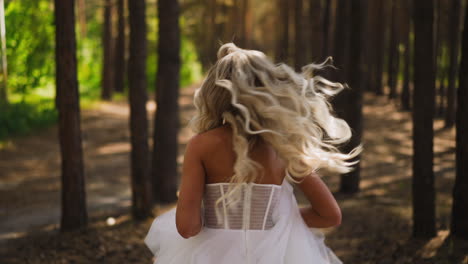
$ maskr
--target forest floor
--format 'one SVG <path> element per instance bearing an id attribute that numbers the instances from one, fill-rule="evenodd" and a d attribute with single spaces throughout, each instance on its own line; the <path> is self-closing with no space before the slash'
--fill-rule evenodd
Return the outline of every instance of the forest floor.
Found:
<path id="1" fill-rule="evenodd" d="M 152 256 L 143 241 L 152 219 L 142 222 L 134 222 L 129 215 L 130 202 L 128 105 L 124 102 L 101 103 L 93 109 L 82 111 L 82 124 L 88 209 L 90 218 L 88 230 L 65 233 L 57 232 L 60 219 L 60 162 L 56 126 L 40 131 L 33 135 L 13 139 L 0 148 L 0 263 L 150 263 Z M 398 111 L 397 107 L 385 98 L 366 94 L 364 107 L 365 127 L 361 174 L 361 192 L 354 196 L 334 193 L 343 211 L 343 222 L 341 226 L 325 230 L 329 247 L 346 263 L 413 264 L 426 263 L 449 264 L 468 264 L 468 243 L 451 239 L 448 230 L 450 221 L 451 193 L 454 179 L 455 153 L 455 129 L 443 129 L 443 121 L 435 120 L 435 155 L 434 166 L 437 196 L 436 204 L 438 235 L 430 240 L 411 239 L 411 160 L 412 150 L 410 113 Z M 182 129 L 179 135 L 179 165 L 182 160 L 185 144 L 192 134 L 185 125 L 193 114 L 192 97 L 195 86 L 182 89 L 180 100 Z M 337 191 L 340 177 L 326 174 L 324 178 L 332 191 Z M 155 207 L 155 214 L 159 214 L 175 205 Z M 154 103 L 150 102 L 147 107 L 153 117 Z M 305 203 L 304 198 L 298 193 L 298 201 Z"/>

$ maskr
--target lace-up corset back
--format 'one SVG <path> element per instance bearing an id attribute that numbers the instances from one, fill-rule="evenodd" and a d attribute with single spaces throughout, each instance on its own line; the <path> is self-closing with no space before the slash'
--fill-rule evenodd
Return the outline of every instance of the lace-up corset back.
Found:
<path id="1" fill-rule="evenodd" d="M 217 200 L 228 191 L 229 183 L 219 183 L 215 184 L 207 184 L 206 187 L 203 201 L 204 205 L 204 225 L 209 228 L 228 229 L 266 230 L 272 228 L 274 225 L 273 213 L 279 201 L 281 186 L 270 184 L 243 184 L 241 188 L 241 193 L 239 202 L 232 205 L 228 205 L 225 198 L 218 206 L 218 212 L 219 220 L 217 217 L 215 205 Z"/>

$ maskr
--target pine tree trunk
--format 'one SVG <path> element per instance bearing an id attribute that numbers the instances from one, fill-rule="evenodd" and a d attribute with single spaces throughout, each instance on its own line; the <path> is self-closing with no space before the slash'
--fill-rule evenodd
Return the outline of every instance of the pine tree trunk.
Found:
<path id="1" fill-rule="evenodd" d="M 369 21 L 370 33 L 370 40 L 371 44 L 368 51 L 369 55 L 370 72 L 369 73 L 369 86 L 366 90 L 373 91 L 378 95 L 383 95 L 383 83 L 382 78 L 383 74 L 384 60 L 383 61 L 384 56 L 385 24 L 385 20 L 384 16 L 385 12 L 384 3 L 385 0 L 375 0 L 369 2 L 369 13 L 370 17 Z"/>
<path id="2" fill-rule="evenodd" d="M 334 74 L 337 81 L 343 83 L 348 81 L 348 76 L 347 72 L 349 69 L 345 66 L 348 65 L 349 45 L 348 45 L 351 34 L 349 24 L 350 24 L 349 13 L 349 5 L 350 1 L 346 0 L 338 0 L 337 7 L 336 21 L 335 40 L 334 51 L 333 56 L 335 65 L 338 69 Z"/>
<path id="3" fill-rule="evenodd" d="M 243 48 L 250 48 L 251 44 L 252 27 L 251 26 L 252 21 L 250 6 L 250 0 L 241 0 L 242 4 L 241 9 L 241 33 L 240 40 L 241 38 L 240 47 Z"/>
<path id="4" fill-rule="evenodd" d="M 402 11 L 404 11 L 403 18 L 404 16 L 403 28 L 403 32 L 402 32 L 404 40 L 403 40 L 405 48 L 403 56 L 404 57 L 403 82 L 401 97 L 401 106 L 403 110 L 408 111 L 412 108 L 410 104 L 411 100 L 410 84 L 410 80 L 411 76 L 410 77 L 411 57 L 411 49 L 412 47 L 410 43 L 411 25 L 411 1 L 405 2 Z"/>
<path id="5" fill-rule="evenodd" d="M 463 0 L 452 0 L 451 5 L 450 19 L 449 38 L 449 51 L 450 55 L 449 74 L 449 82 L 446 93 L 447 95 L 447 100 L 445 116 L 445 127 L 451 127 L 455 124 L 456 102 L 456 81 L 458 69 L 458 64 L 460 36 L 462 1 Z"/>
<path id="6" fill-rule="evenodd" d="M 294 50 L 294 63 L 296 71 L 300 71 L 302 67 L 306 64 L 306 56 L 307 52 L 306 47 L 306 42 L 305 35 L 306 35 L 304 22 L 303 9 L 303 0 L 294 0 L 294 18 L 295 18 L 294 22 L 295 28 L 294 36 L 295 41 Z"/>
<path id="7" fill-rule="evenodd" d="M 434 41 L 435 45 L 434 47 L 435 65 L 434 64 L 435 70 L 436 87 L 435 98 L 435 109 L 434 118 L 438 116 L 438 112 L 437 110 L 439 106 L 443 104 L 444 97 L 441 92 L 443 88 L 443 70 L 444 72 L 443 63 L 443 52 L 442 48 L 444 40 L 443 39 L 443 34 L 441 34 L 442 26 L 443 22 L 442 18 L 443 12 L 442 0 L 436 0 L 435 3 L 436 12 L 435 21 L 435 25 L 436 29 L 434 37 Z"/>
<path id="8" fill-rule="evenodd" d="M 440 82 L 438 91 L 439 97 L 439 103 L 436 107 L 436 113 L 435 115 L 440 117 L 443 116 L 445 110 L 446 92 L 446 85 L 448 77 L 448 70 L 444 67 L 445 68 L 441 68 L 440 78 Z M 444 53 L 441 59 L 442 61 L 446 60 L 445 55 Z"/>
<path id="9" fill-rule="evenodd" d="M 319 62 L 323 56 L 322 52 L 323 36 L 323 24 L 322 26 L 323 21 L 322 16 L 323 10 L 321 0 L 309 0 L 309 10 L 310 32 L 309 46 L 310 48 L 310 62 Z"/>
<path id="10" fill-rule="evenodd" d="M 115 62 L 114 80 L 115 88 L 115 92 L 124 92 L 125 88 L 125 82 L 126 60 L 125 56 L 126 52 L 125 24 L 126 24 L 124 11 L 125 1 L 123 0 L 117 0 L 117 12 L 118 18 L 117 33 L 117 37 L 115 45 L 115 56 L 114 54 Z"/>
<path id="11" fill-rule="evenodd" d="M 375 57 L 375 70 L 374 75 L 375 81 L 374 86 L 374 90 L 377 95 L 384 95 L 383 78 L 384 61 L 385 39 L 385 0 L 377 0 L 378 4 L 376 30 L 374 33 L 376 38 Z"/>
<path id="12" fill-rule="evenodd" d="M 330 44 L 329 38 L 330 34 L 329 35 L 330 31 L 331 5 L 331 1 L 333 0 L 325 0 L 325 6 L 323 12 L 324 12 L 323 16 L 322 27 L 323 36 L 322 34 L 322 50 L 321 55 L 322 53 L 322 58 L 326 58 L 331 55 L 329 54 L 331 50 L 329 46 Z"/>
<path id="13" fill-rule="evenodd" d="M 363 101 L 362 97 L 363 93 L 362 85 L 364 64 L 362 51 L 363 39 L 363 29 L 365 18 L 364 6 L 366 5 L 363 0 L 352 0 L 350 3 L 350 29 L 353 33 L 349 40 L 349 46 L 352 51 L 349 55 L 348 67 L 349 69 L 349 83 L 351 89 L 347 89 L 338 95 L 336 101 L 338 113 L 350 126 L 353 132 L 353 136 L 347 145 L 342 149 L 345 153 L 349 152 L 361 143 L 363 123 L 362 109 Z M 358 163 L 352 172 L 341 175 L 340 192 L 349 193 L 355 193 L 359 191 L 360 177 L 360 164 Z"/>
<path id="14" fill-rule="evenodd" d="M 389 59 L 388 70 L 388 75 L 389 97 L 391 99 L 397 98 L 397 87 L 399 64 L 399 29 L 398 25 L 399 17 L 398 15 L 399 11 L 398 4 L 399 6 L 398 0 L 392 0 L 392 11 L 390 27 Z"/>
<path id="15" fill-rule="evenodd" d="M 468 4 L 466 10 L 462 49 L 462 56 L 459 77 L 459 83 L 460 85 L 458 89 L 457 100 L 458 103 L 456 115 L 456 177 L 453 192 L 453 198 L 451 228 L 451 234 L 462 239 L 468 240 L 468 184 L 468 104 L 467 106 L 468 98 Z"/>
<path id="16" fill-rule="evenodd" d="M 81 36 L 83 39 L 86 38 L 87 32 L 86 12 L 86 0 L 77 0 L 77 4 L 78 12 L 77 11 L 79 23 L 80 27 L 79 26 L 80 30 Z"/>
<path id="17" fill-rule="evenodd" d="M 239 0 L 232 0 L 231 10 L 230 15 L 230 20 L 233 21 L 237 21 L 239 14 L 239 10 L 238 6 L 239 4 Z M 239 29 L 238 24 L 237 22 L 232 22 L 230 23 L 231 27 L 231 35 L 230 37 L 232 42 L 237 44 L 238 42 L 238 33 Z"/>
<path id="18" fill-rule="evenodd" d="M 155 120 L 154 131 L 153 170 L 152 169 L 153 185 L 156 200 L 163 203 L 176 201 L 177 179 L 177 164 L 178 142 L 177 138 L 179 127 L 179 114 L 178 99 L 179 95 L 180 45 L 179 12 L 179 5 L 177 0 L 159 0 L 158 5 L 159 24 L 158 65 L 156 88 L 156 98 L 157 108 Z"/>
<path id="19" fill-rule="evenodd" d="M 289 22 L 290 18 L 289 17 L 290 7 L 289 0 L 276 0 L 278 5 L 280 25 L 281 29 L 277 31 L 278 35 L 277 38 L 278 42 L 277 43 L 276 60 L 280 62 L 287 62 L 288 58 L 289 50 Z"/>
<path id="20" fill-rule="evenodd" d="M 114 89 L 113 85 L 113 51 L 112 28 L 112 0 L 105 0 L 104 10 L 104 14 L 103 37 L 102 35 L 103 43 L 103 58 L 102 79 L 102 83 L 101 98 L 104 100 L 110 100 Z"/>
<path id="21" fill-rule="evenodd" d="M 413 210 L 413 234 L 415 237 L 426 238 L 432 237 L 436 234 L 435 225 L 435 198 L 433 164 L 433 140 L 434 134 L 433 127 L 433 123 L 435 95 L 435 81 L 433 24 L 434 20 L 434 5 L 432 1 L 422 0 L 415 0 L 415 5 L 413 10 L 415 37 L 414 60 L 414 86 L 413 109 L 413 180 L 412 184 Z"/>
<path id="22" fill-rule="evenodd" d="M 150 168 L 150 153 L 148 143 L 148 125 L 146 105 L 147 99 L 147 86 L 146 69 L 147 47 L 147 41 L 146 37 L 147 29 L 145 18 L 145 0 L 128 0 L 130 31 L 130 39 L 129 48 L 130 52 L 128 77 L 129 81 L 130 124 L 131 140 L 131 178 L 132 200 L 132 214 L 135 219 L 144 219 L 152 215 L 152 204 Z"/>
<path id="23" fill-rule="evenodd" d="M 210 64 L 211 64 L 215 61 L 216 61 L 217 50 L 217 46 L 219 39 L 220 41 L 219 36 L 217 30 L 216 22 L 217 12 L 217 0 L 209 0 L 206 8 L 208 9 L 207 14 L 208 12 L 208 23 L 205 28 L 209 36 L 207 44 Z"/>
<path id="24" fill-rule="evenodd" d="M 61 230 L 66 231 L 73 230 L 87 226 L 87 216 L 85 187 L 83 155 L 81 135 L 79 98 L 77 74 L 76 44 L 75 27 L 75 19 L 74 0 L 55 0 L 56 53 L 56 103 L 59 115 L 59 121 L 58 130 L 60 143 L 61 159 L 62 188 L 61 193 L 62 201 Z"/>

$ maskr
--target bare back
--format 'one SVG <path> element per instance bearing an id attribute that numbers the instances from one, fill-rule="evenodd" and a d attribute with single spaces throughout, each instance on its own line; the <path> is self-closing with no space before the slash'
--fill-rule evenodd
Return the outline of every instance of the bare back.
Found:
<path id="1" fill-rule="evenodd" d="M 220 127 L 210 130 L 202 134 L 206 147 L 202 159 L 205 172 L 205 183 L 209 184 L 211 183 L 228 182 L 233 174 L 233 169 L 236 155 L 232 143 L 232 129 L 228 124 Z M 251 159 L 263 166 L 264 174 L 263 178 L 257 179 L 256 183 L 263 184 L 274 184 L 281 185 L 285 175 L 285 168 L 284 161 L 279 157 L 271 146 L 263 140 L 259 140 L 252 149 L 249 155 Z"/>

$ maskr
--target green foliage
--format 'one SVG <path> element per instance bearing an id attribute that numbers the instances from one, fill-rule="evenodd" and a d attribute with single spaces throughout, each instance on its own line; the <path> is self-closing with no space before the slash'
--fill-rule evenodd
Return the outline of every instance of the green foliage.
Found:
<path id="1" fill-rule="evenodd" d="M 53 101 L 55 97 L 55 33 L 53 1 L 47 0 L 5 0 L 5 13 L 7 36 L 7 49 L 9 77 L 8 81 L 9 105 L 0 105 L 0 140 L 16 135 L 23 135 L 34 129 L 56 123 L 57 115 Z M 82 36 L 79 23 L 77 23 L 77 45 L 78 75 L 81 103 L 83 107 L 88 107 L 100 98 L 103 52 L 102 47 L 102 30 L 103 24 L 102 13 L 102 5 L 91 1 L 87 6 L 86 35 Z M 157 31 L 158 21 L 156 11 L 156 5 L 152 5 L 147 8 L 148 36 L 148 56 L 147 65 L 148 89 L 154 91 L 157 68 Z M 182 35 L 181 56 L 182 60 L 181 77 L 181 87 L 186 86 L 200 79 L 202 73 L 193 43 L 187 38 Z"/>
<path id="2" fill-rule="evenodd" d="M 100 92 L 101 84 L 103 51 L 102 47 L 102 11 L 99 7 L 88 11 L 91 12 L 93 19 L 88 19 L 86 25 L 87 29 L 86 36 L 81 36 L 77 27 L 77 43 L 78 75 L 80 94 L 81 97 L 89 100 L 97 100 L 100 96 Z"/>
<path id="3" fill-rule="evenodd" d="M 9 78 L 8 80 L 10 93 L 19 93 L 24 95 L 36 87 L 46 86 L 53 82 L 54 62 L 54 38 L 53 15 L 52 5 L 50 1 L 36 0 L 17 0 L 13 1 L 7 1 L 6 5 L 5 16 L 7 27 L 7 49 Z"/>
<path id="4" fill-rule="evenodd" d="M 7 105 L 5 104 L 0 105 L 0 141 L 15 135 L 24 135 L 35 129 L 46 127 L 57 122 L 57 112 L 54 107 L 52 100 L 42 100 L 34 102 L 29 102 L 23 101 Z"/>
<path id="5" fill-rule="evenodd" d="M 193 83 L 200 80 L 202 76 L 202 67 L 199 61 L 194 43 L 188 40 L 188 38 L 182 35 L 181 52 L 181 60 L 182 64 L 180 72 L 180 84 L 182 88 Z"/>

